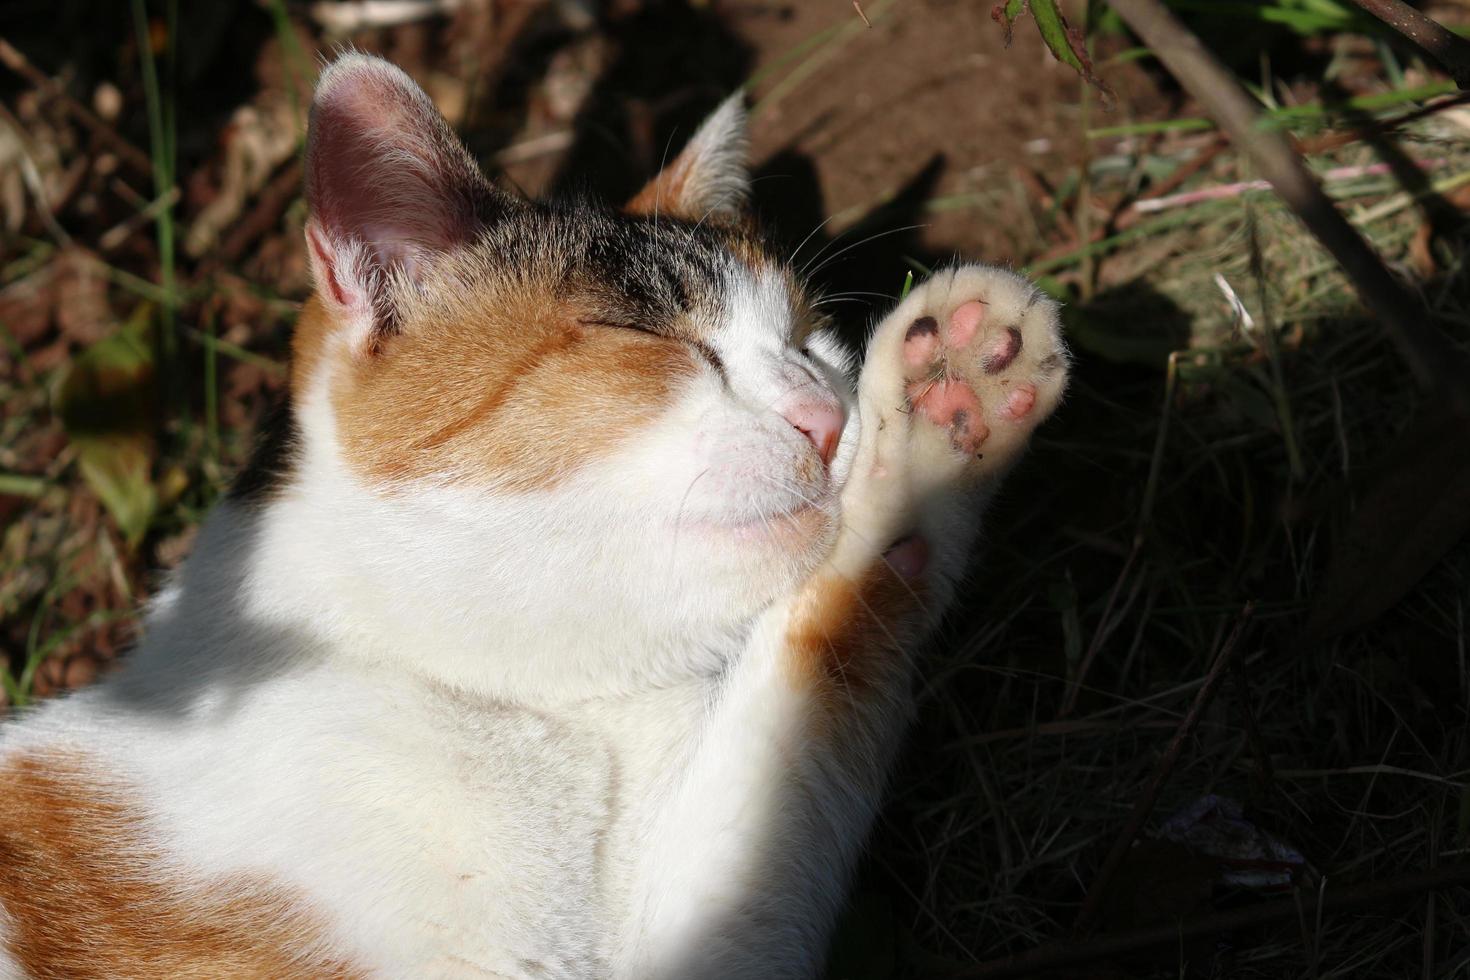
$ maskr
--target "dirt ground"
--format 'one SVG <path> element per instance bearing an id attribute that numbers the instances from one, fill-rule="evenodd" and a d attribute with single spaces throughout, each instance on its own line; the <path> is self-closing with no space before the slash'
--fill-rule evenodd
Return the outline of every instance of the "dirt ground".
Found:
<path id="1" fill-rule="evenodd" d="M 317 59 L 344 43 L 392 57 L 424 85 L 488 169 L 529 194 L 589 189 L 615 200 L 631 195 L 729 92 L 748 86 L 757 212 L 806 268 L 855 342 L 913 274 L 959 257 L 1027 268 L 1063 300 L 1077 365 L 1071 394 L 993 510 L 984 562 L 925 667 L 916 726 L 833 952 L 833 978 L 1003 976 L 995 959 L 1074 935 L 1079 912 L 1139 798 L 1159 794 L 1083 935 L 1126 936 L 1173 923 L 1395 882 L 1400 891 L 1337 913 L 1273 915 L 1255 926 L 1221 919 L 1186 938 L 1024 975 L 1059 977 L 1453 977 L 1470 971 L 1470 875 L 1437 890 L 1404 885 L 1413 875 L 1456 867 L 1470 844 L 1465 606 L 1470 595 L 1470 473 L 1463 427 L 1426 402 L 1335 266 L 1269 196 L 1241 189 L 1253 176 L 1153 62 L 1116 29 L 1094 33 L 1094 61 L 1116 98 L 1086 89 L 1023 21 L 1009 46 L 986 1 L 863 0 L 869 28 L 849 0 L 459 1 L 444 15 L 393 27 L 350 26 L 354 3 L 193 3 L 171 25 L 166 5 L 24 0 L 0 10 L 0 219 L 0 401 L 0 653 L 10 669 L 0 709 L 87 684 L 126 648 L 137 605 L 188 552 L 194 527 L 247 455 L 256 424 L 282 383 L 292 317 L 308 290 L 297 157 Z M 1198 27 L 1301 139 L 1329 137 L 1312 161 L 1393 268 L 1415 286 L 1429 318 L 1463 348 L 1470 333 L 1470 274 L 1465 267 L 1469 113 L 1443 102 L 1444 77 L 1361 23 L 1304 35 L 1207 11 Z M 1365 136 L 1364 120 L 1437 104 L 1433 114 Z M 149 50 L 158 63 L 160 103 L 150 114 Z M 1204 187 L 1220 197 L 1173 200 Z"/>

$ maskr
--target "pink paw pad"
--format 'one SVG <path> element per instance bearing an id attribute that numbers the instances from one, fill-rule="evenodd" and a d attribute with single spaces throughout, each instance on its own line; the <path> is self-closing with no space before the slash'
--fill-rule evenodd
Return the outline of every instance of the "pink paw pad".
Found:
<path id="1" fill-rule="evenodd" d="M 1037 390 L 1032 384 L 1022 384 L 1011 390 L 1007 395 L 1003 414 L 1014 421 L 1023 418 L 1031 411 L 1035 404 L 1037 396 Z"/>
<path id="2" fill-rule="evenodd" d="M 905 333 L 903 348 L 903 355 L 906 363 L 911 367 L 921 367 L 933 361 L 940 345 L 940 340 L 937 321 L 933 317 L 924 316 L 915 320 Z"/>
<path id="3" fill-rule="evenodd" d="M 898 541 L 885 552 L 884 559 L 888 566 L 903 579 L 910 580 L 919 578 L 928 566 L 930 555 L 930 550 L 926 540 L 917 534 L 911 534 Z"/>
<path id="4" fill-rule="evenodd" d="M 980 301 L 969 301 L 958 307 L 951 315 L 948 332 L 948 342 L 955 348 L 964 348 L 974 339 L 987 315 L 986 304 Z"/>
<path id="5" fill-rule="evenodd" d="M 969 385 L 957 380 L 947 378 L 931 382 L 919 382 L 909 385 L 908 392 L 910 402 L 918 412 L 935 424 L 950 430 L 951 439 L 956 448 L 974 454 L 990 433 L 984 421 L 981 403 Z"/>

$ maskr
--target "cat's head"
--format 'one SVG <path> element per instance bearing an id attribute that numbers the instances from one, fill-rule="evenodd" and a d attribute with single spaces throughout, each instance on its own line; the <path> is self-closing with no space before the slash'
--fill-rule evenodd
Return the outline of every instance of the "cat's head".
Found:
<path id="1" fill-rule="evenodd" d="M 769 252 L 746 212 L 745 119 L 738 99 L 722 105 L 662 173 L 622 209 L 587 202 L 537 203 L 513 196 L 488 182 L 425 94 L 400 70 L 378 59 L 350 53 L 326 68 L 312 107 L 307 162 L 307 241 L 316 289 L 294 338 L 292 396 L 303 445 L 291 492 L 335 496 L 343 513 L 361 512 L 361 534 L 404 588 L 444 589 L 436 563 L 466 591 L 489 586 L 486 600 L 505 600 L 506 578 L 607 604 L 638 618 L 661 605 L 678 620 L 739 620 L 821 559 L 836 529 L 834 461 L 845 423 L 846 362 L 789 266 Z"/>

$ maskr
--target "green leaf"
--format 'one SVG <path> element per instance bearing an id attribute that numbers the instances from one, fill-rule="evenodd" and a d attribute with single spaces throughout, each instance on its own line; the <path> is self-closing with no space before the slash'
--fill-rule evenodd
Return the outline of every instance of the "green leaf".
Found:
<path id="1" fill-rule="evenodd" d="M 151 308 L 144 303 L 131 320 L 112 335 L 91 346 L 73 360 L 57 390 L 56 406 L 72 445 L 77 449 L 80 472 L 115 520 L 130 548 L 139 544 L 158 505 L 151 477 L 155 448 L 156 409 L 154 360 L 151 339 Z"/>
<path id="2" fill-rule="evenodd" d="M 1096 88 L 1106 101 L 1111 101 L 1114 95 L 1111 89 L 1095 75 L 1082 33 L 1068 26 L 1056 0 L 1008 0 L 1003 4 L 997 4 L 992 10 L 992 18 L 1005 27 L 1007 46 L 1012 38 L 1014 22 L 1024 10 L 1029 9 L 1043 41 L 1056 59 L 1074 69 L 1084 81 Z"/>
<path id="3" fill-rule="evenodd" d="M 152 440 L 138 437 L 119 437 L 115 438 L 87 438 L 72 440 L 78 449 L 78 462 L 81 473 L 115 520 L 129 547 L 136 547 L 141 541 L 157 508 L 158 500 L 151 479 L 153 452 Z"/>
<path id="4" fill-rule="evenodd" d="M 0 473 L 0 496 L 8 496 L 34 498 L 39 498 L 46 490 L 48 483 L 46 478 L 19 474 Z"/>

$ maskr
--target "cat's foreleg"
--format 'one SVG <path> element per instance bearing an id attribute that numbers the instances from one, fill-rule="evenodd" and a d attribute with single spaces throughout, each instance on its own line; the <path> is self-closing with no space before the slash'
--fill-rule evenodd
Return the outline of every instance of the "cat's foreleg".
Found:
<path id="1" fill-rule="evenodd" d="M 1058 334 L 1056 307 L 1023 279 L 997 269 L 967 267 L 940 274 L 916 289 L 875 331 L 858 386 L 859 436 L 842 497 L 842 527 L 831 558 L 808 582 L 764 613 L 714 699 L 697 747 L 648 830 L 617 963 L 620 977 L 809 977 L 819 968 L 854 862 L 874 817 L 883 783 L 908 712 L 912 651 L 940 620 L 974 543 L 985 498 L 1059 400 L 1066 380 L 1066 355 Z"/>

